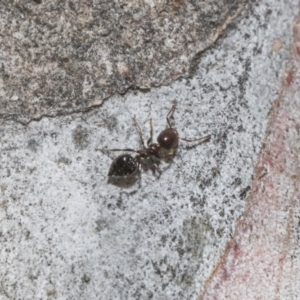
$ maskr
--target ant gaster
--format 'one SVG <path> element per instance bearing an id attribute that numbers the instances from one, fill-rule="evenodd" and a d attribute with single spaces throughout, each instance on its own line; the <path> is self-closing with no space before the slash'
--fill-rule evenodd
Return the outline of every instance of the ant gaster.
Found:
<path id="1" fill-rule="evenodd" d="M 135 152 L 136 156 L 134 157 L 129 154 L 122 154 L 117 157 L 112 163 L 109 170 L 108 174 L 109 178 L 115 180 L 119 179 L 126 180 L 130 179 L 139 173 L 141 162 L 141 160 L 149 158 L 154 157 L 158 159 L 165 159 L 170 157 L 174 155 L 174 151 L 177 148 L 179 139 L 189 142 L 200 141 L 207 141 L 212 137 L 209 135 L 195 139 L 190 139 L 180 138 L 178 133 L 176 129 L 172 127 L 170 121 L 170 117 L 173 113 L 177 105 L 174 104 L 166 117 L 167 123 L 169 127 L 164 130 L 158 135 L 157 139 L 157 143 L 152 143 L 153 133 L 152 119 L 150 119 L 150 137 L 147 141 L 147 146 L 145 146 L 143 138 L 141 129 L 139 125 L 134 117 L 139 133 L 141 143 L 143 148 L 139 150 L 129 149 L 131 148 L 119 149 L 104 149 L 96 148 L 96 150 L 105 151 L 116 151 Z M 159 170 L 156 164 L 153 161 L 155 169 Z"/>

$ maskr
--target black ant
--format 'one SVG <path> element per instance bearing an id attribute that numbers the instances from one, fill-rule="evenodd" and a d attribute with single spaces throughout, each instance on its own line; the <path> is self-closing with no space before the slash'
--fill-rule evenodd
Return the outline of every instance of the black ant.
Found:
<path id="1" fill-rule="evenodd" d="M 152 119 L 150 119 L 150 137 L 147 141 L 147 147 L 145 146 L 141 129 L 137 121 L 134 116 L 135 123 L 138 129 L 141 143 L 143 148 L 139 150 L 129 149 L 131 148 L 119 149 L 105 149 L 97 148 L 94 150 L 107 151 L 125 151 L 138 153 L 135 157 L 129 154 L 122 154 L 115 158 L 111 165 L 107 176 L 115 182 L 115 183 L 120 180 L 131 183 L 132 179 L 136 180 L 136 175 L 139 174 L 142 159 L 154 157 L 158 159 L 166 159 L 173 156 L 178 145 L 178 140 L 180 139 L 189 142 L 200 141 L 207 141 L 212 137 L 209 135 L 195 139 L 190 139 L 180 138 L 176 129 L 170 125 L 170 117 L 173 113 L 176 107 L 174 103 L 166 118 L 169 127 L 160 133 L 157 138 L 157 143 L 152 143 L 153 133 Z M 155 168 L 160 172 L 156 164 L 153 162 Z"/>

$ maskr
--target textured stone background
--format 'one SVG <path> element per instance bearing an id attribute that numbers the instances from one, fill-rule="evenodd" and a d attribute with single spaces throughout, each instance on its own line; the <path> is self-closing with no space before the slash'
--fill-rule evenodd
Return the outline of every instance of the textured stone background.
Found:
<path id="1" fill-rule="evenodd" d="M 223 258 L 203 290 L 200 299 L 204 300 L 213 299 L 295 299 L 299 298 L 300 261 L 299 256 L 300 237 L 299 233 L 300 207 L 299 179 L 300 173 L 300 103 L 299 99 L 300 83 L 300 66 L 299 62 L 300 48 L 300 16 L 299 11 L 294 28 L 294 36 L 291 55 L 282 89 L 273 107 L 263 148 L 257 164 L 256 172 L 246 209 L 238 225 L 233 239 L 229 243 Z"/>
<path id="2" fill-rule="evenodd" d="M 176 81 L 167 86 L 152 89 L 146 92 L 137 91 L 124 96 L 116 95 L 108 99 L 102 106 L 84 113 L 73 113 L 66 116 L 45 117 L 25 125 L 6 118 L 9 114 L 4 112 L 0 130 L 0 242 L 0 296 L 6 299 L 197 299 L 224 252 L 235 231 L 238 219 L 243 215 L 257 160 L 265 134 L 271 107 L 279 93 L 290 50 L 293 20 L 297 10 L 297 1 L 262 0 L 247 6 L 239 19 L 232 24 L 219 41 L 202 54 L 200 63 L 190 78 Z M 136 115 L 147 137 L 149 130 L 148 120 L 152 116 L 156 136 L 166 125 L 165 117 L 175 98 L 179 103 L 172 121 L 182 137 L 196 137 L 211 133 L 212 141 L 199 145 L 180 143 L 179 152 L 172 163 L 161 162 L 163 173 L 159 178 L 148 169 L 143 170 L 140 182 L 125 190 L 107 183 L 106 175 L 110 164 L 116 153 L 105 154 L 93 151 L 95 147 L 139 147 L 138 135 L 131 115 Z M 287 295 L 293 300 L 298 294 L 296 288 Z M 64 97 L 60 95 L 60 101 L 68 101 Z M 1 85 L 1 95 L 6 92 Z"/>
<path id="3" fill-rule="evenodd" d="M 32 118 L 38 118 L 44 115 L 59 115 L 77 111 L 83 111 L 92 106 L 101 104 L 103 100 L 117 92 L 123 93 L 129 88 L 147 89 L 169 83 L 183 75 L 187 75 L 195 64 L 196 55 L 209 47 L 243 7 L 243 0 L 215 0 L 203 1 L 161 0 L 109 1 L 105 0 L 91 1 L 29 1 L 0 1 L 1 20 L 0 33 L 0 102 L 1 116 L 21 120 L 25 122 Z"/>

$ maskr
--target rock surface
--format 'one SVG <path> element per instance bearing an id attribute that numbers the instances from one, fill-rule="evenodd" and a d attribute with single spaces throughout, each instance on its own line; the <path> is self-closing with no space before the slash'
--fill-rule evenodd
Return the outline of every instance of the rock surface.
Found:
<path id="1" fill-rule="evenodd" d="M 211 276 L 223 257 L 228 243 L 234 236 L 240 218 L 244 215 L 257 161 L 264 141 L 272 107 L 279 94 L 291 47 L 293 21 L 298 7 L 298 1 L 262 0 L 249 4 L 241 15 L 214 45 L 202 54 L 200 63 L 191 77 L 145 92 L 139 91 L 122 96 L 114 95 L 99 107 L 83 112 L 60 115 L 53 109 L 53 117 L 45 117 L 25 125 L 3 117 L 0 128 L 0 297 L 6 299 L 189 299 L 196 300 L 203 291 L 208 291 Z M 154 174 L 148 164 L 143 165 L 141 180 L 127 189 L 107 183 L 107 175 L 111 162 L 119 153 L 96 153 L 95 148 L 129 147 L 140 148 L 138 133 L 132 116 L 136 115 L 146 140 L 149 135 L 149 118 L 153 119 L 155 137 L 166 127 L 166 116 L 176 98 L 178 105 L 171 121 L 182 137 L 192 138 L 212 134 L 211 142 L 200 144 L 180 142 L 178 152 L 174 159 L 160 164 L 162 175 Z M 285 299 L 295 299 L 299 294 L 295 278 L 283 273 L 285 282 L 293 284 L 293 290 L 287 290 Z M 284 206 L 269 206 L 278 211 L 271 214 L 280 221 L 284 220 Z M 283 245 L 297 244 L 297 237 L 291 235 L 292 240 L 285 240 Z M 264 283 L 265 273 L 257 269 L 258 278 L 262 273 L 260 282 Z M 67 102 L 70 96 L 61 93 L 60 99 Z M 264 255 L 272 257 L 269 247 Z M 0 86 L 1 95 L 7 92 Z M 287 206 L 289 212 L 298 212 Z M 299 260 L 297 252 L 293 263 Z M 297 82 L 297 77 L 289 77 Z"/>
<path id="2" fill-rule="evenodd" d="M 233 240 L 229 244 L 225 255 L 205 289 L 200 299 L 295 299 L 299 297 L 300 289 L 299 283 L 300 273 L 300 262 L 299 255 L 300 237 L 299 233 L 300 203 L 299 185 L 300 179 L 300 100 L 300 65 L 299 61 L 300 49 L 300 16 L 298 15 L 294 29 L 294 36 L 292 56 L 288 69 L 282 91 L 279 96 L 274 106 L 263 149 L 257 165 L 256 175 L 252 187 L 252 191 L 244 215 L 239 224 Z"/>
<path id="3" fill-rule="evenodd" d="M 167 1 L 163 0 L 121 1 L 114 0 L 80 1 L 22 1 L 0 2 L 1 23 L 0 30 L 0 109 L 2 118 L 12 118 L 27 122 L 31 119 L 37 119 L 44 115 L 52 116 L 87 110 L 90 106 L 99 105 L 105 99 L 117 92 L 124 93 L 128 88 L 145 89 L 170 83 L 181 76 L 189 74 L 191 68 L 196 65 L 196 55 L 209 47 L 243 8 L 243 0 L 232 0 L 187 1 L 177 0 Z"/>

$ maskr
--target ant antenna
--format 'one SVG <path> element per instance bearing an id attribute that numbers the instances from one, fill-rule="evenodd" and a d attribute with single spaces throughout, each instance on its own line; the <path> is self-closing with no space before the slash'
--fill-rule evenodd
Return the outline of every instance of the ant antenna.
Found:
<path id="1" fill-rule="evenodd" d="M 173 114 L 176 107 L 176 103 L 174 103 L 166 118 L 167 120 L 167 122 L 170 128 L 172 128 L 170 121 L 170 118 L 172 114 Z"/>
<path id="2" fill-rule="evenodd" d="M 210 140 L 211 136 L 212 135 L 208 135 L 200 138 L 192 139 L 183 138 L 179 137 L 178 138 L 187 142 L 191 142 L 200 141 L 204 142 Z M 170 118 L 174 112 L 177 104 L 177 102 L 178 101 L 174 100 L 174 104 L 173 104 L 171 109 L 168 114 L 166 120 L 167 118 L 167 122 L 170 128 L 172 128 L 170 121 Z"/>

